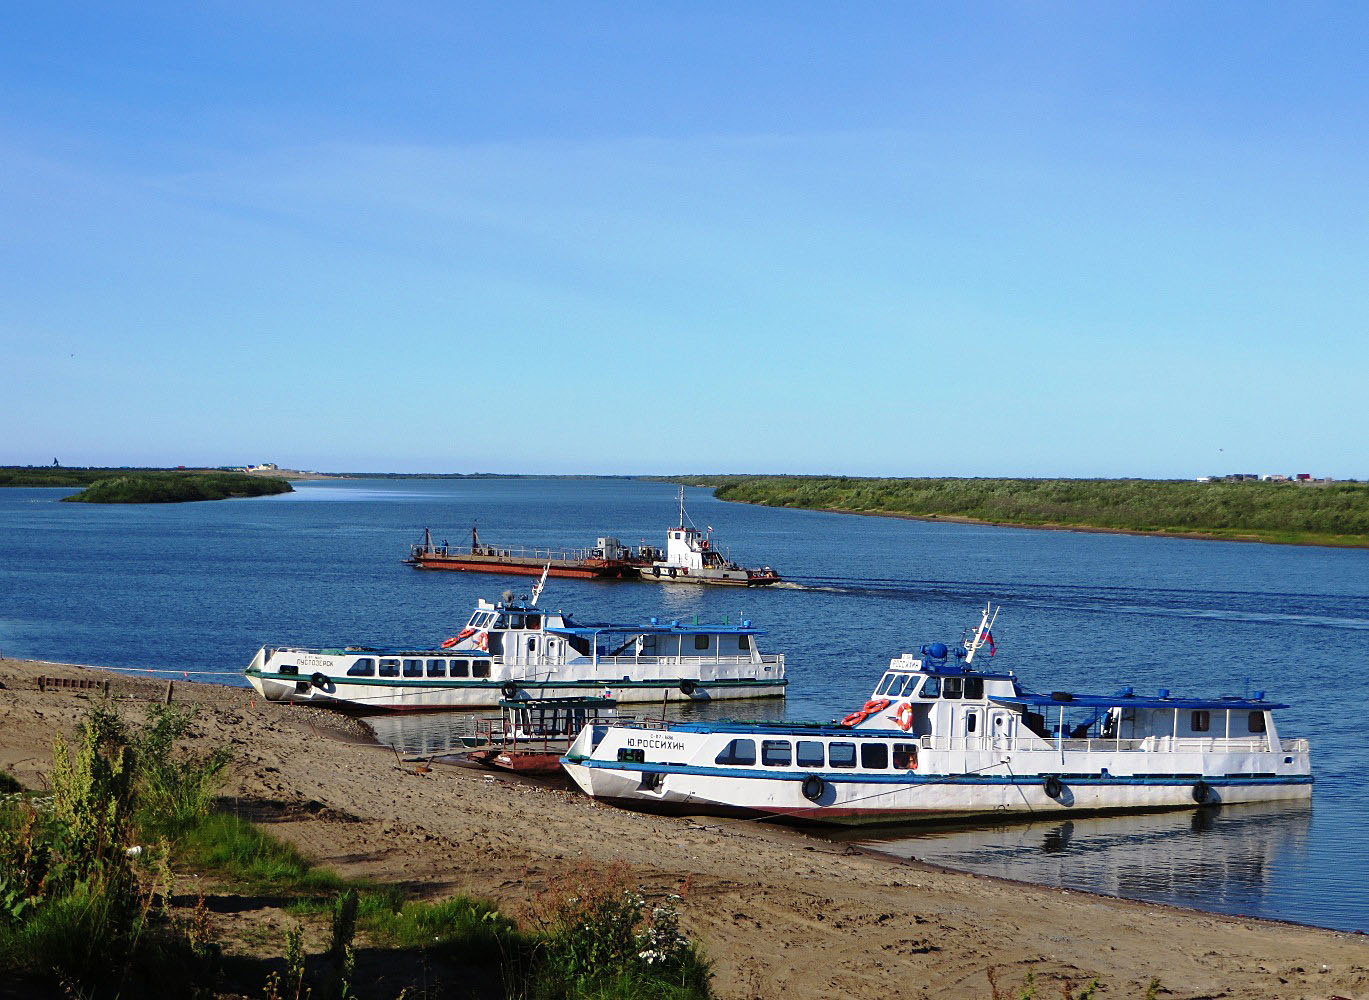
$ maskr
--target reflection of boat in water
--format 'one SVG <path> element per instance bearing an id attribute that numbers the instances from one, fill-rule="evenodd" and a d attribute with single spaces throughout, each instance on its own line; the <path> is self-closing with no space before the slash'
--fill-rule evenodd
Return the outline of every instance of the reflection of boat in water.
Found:
<path id="1" fill-rule="evenodd" d="M 493 707 L 503 699 L 602 695 L 623 702 L 661 702 L 663 698 L 705 701 L 784 696 L 787 682 L 783 655 L 761 654 L 756 640 L 765 633 L 744 620 L 736 624 L 662 622 L 657 619 L 638 623 L 578 623 L 566 613 L 543 611 L 536 606 L 543 580 L 528 600 L 506 592 L 504 602 L 481 601 L 463 629 L 436 648 L 340 648 L 262 647 L 245 672 L 249 683 L 268 700 L 371 710 Z"/>
<path id="2" fill-rule="evenodd" d="M 719 552 L 712 538 L 712 527 L 702 533 L 692 522 L 684 510 L 684 486 L 679 491 L 679 520 L 677 526 L 668 530 L 666 550 L 642 550 L 650 557 L 637 564 L 641 579 L 657 582 L 742 586 L 766 586 L 780 581 L 780 575 L 768 566 L 757 568 L 745 568 Z"/>
<path id="3" fill-rule="evenodd" d="M 1225 913 L 1256 914 L 1266 910 L 1261 901 L 1270 891 L 1275 872 L 1295 866 L 1306 850 L 1312 814 L 1309 802 L 1202 808 L 1191 812 L 1119 816 L 1089 816 L 973 827 L 931 828 L 873 834 L 841 833 L 841 839 L 884 853 L 989 875 L 1116 896 L 1189 906 Z"/>
<path id="4" fill-rule="evenodd" d="M 654 731 L 624 724 L 590 727 L 572 745 L 563 764 L 585 793 L 623 805 L 658 811 L 759 815 L 810 823 L 861 824 L 943 820 L 953 818 L 1181 809 L 1210 804 L 1307 800 L 1312 790 L 1307 741 L 1279 737 L 1272 714 L 1283 706 L 1255 698 L 1172 698 L 1166 689 L 1153 698 L 1136 696 L 1129 687 L 1116 694 L 1034 693 L 1022 687 L 1013 673 L 975 667 L 975 653 L 987 644 L 993 656 L 993 609 L 986 606 L 980 621 L 953 650 L 938 642 L 893 659 L 865 704 L 837 725 L 733 723 L 667 726 Z"/>

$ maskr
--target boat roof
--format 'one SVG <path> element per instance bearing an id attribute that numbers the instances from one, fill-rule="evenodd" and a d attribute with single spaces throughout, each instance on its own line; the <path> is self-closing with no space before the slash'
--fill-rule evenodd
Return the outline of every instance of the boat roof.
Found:
<path id="1" fill-rule="evenodd" d="M 739 625 L 700 623 L 685 624 L 678 621 L 673 621 L 666 624 L 655 622 L 630 624 L 616 623 L 568 624 L 561 626 L 546 626 L 543 631 L 554 634 L 589 637 L 604 632 L 630 632 L 636 634 L 689 634 L 704 633 L 713 634 L 764 635 L 767 631 L 751 626 L 748 620 Z"/>
<path id="2" fill-rule="evenodd" d="M 1029 707 L 1067 707 L 1074 706 L 1094 708 L 1128 707 L 1133 708 L 1193 710 L 1269 710 L 1288 708 L 1286 704 L 1273 703 L 1260 699 L 1253 699 L 1231 696 L 1216 698 L 1138 697 L 1132 694 L 1104 695 L 1076 694 L 1065 692 L 1041 693 L 1024 692 L 1013 696 L 988 696 L 992 703 Z"/>

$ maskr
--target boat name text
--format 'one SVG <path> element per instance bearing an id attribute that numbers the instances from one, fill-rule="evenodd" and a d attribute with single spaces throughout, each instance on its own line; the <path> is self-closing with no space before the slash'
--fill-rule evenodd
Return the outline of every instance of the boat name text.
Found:
<path id="1" fill-rule="evenodd" d="M 655 737 L 641 737 L 637 738 L 627 738 L 626 743 L 629 748 L 642 748 L 672 750 L 682 750 L 686 748 L 683 742 Z"/>

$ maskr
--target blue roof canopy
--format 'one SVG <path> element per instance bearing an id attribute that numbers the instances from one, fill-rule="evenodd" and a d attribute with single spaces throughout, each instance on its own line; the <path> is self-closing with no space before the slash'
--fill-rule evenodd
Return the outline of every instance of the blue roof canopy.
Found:
<path id="1" fill-rule="evenodd" d="M 1067 708 L 1071 707 L 1102 708 L 1116 707 L 1178 710 L 1244 710 L 1248 711 L 1282 709 L 1289 706 L 1265 701 L 1232 697 L 1213 699 L 1142 697 L 1131 695 L 1102 695 L 1072 694 L 1067 699 L 1048 694 L 1025 692 L 1018 696 L 990 696 L 989 700 L 994 703 L 1032 707 Z"/>
<path id="2" fill-rule="evenodd" d="M 614 624 L 573 625 L 546 627 L 544 631 L 554 634 L 589 637 L 606 632 L 641 634 L 677 634 L 686 635 L 704 633 L 711 634 L 766 635 L 765 630 L 745 625 L 735 626 L 731 625 L 702 623 L 698 624 L 671 623 L 663 624 Z"/>

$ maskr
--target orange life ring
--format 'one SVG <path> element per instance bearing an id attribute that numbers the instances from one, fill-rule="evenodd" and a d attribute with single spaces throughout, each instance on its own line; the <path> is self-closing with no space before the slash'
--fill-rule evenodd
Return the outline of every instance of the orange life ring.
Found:
<path id="1" fill-rule="evenodd" d="M 456 637 L 445 639 L 441 644 L 441 648 L 446 649 L 452 648 L 454 646 L 461 640 Z"/>
<path id="2" fill-rule="evenodd" d="M 905 733 L 911 729 L 913 718 L 913 710 L 911 702 L 904 701 L 900 704 L 893 717 L 895 722 Z"/>
<path id="3" fill-rule="evenodd" d="M 841 725 L 845 727 L 853 727 L 858 725 L 868 717 L 868 713 L 864 711 L 858 711 L 849 714 L 841 720 Z"/>

